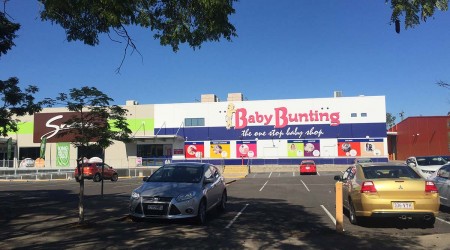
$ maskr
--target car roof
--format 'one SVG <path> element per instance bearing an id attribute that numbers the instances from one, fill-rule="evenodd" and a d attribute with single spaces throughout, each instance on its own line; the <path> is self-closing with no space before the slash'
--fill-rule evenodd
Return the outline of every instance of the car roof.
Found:
<path id="1" fill-rule="evenodd" d="M 171 167 L 183 166 L 196 167 L 200 168 L 206 166 L 214 166 L 211 164 L 207 163 L 191 162 L 174 162 L 176 163 L 171 163 L 163 165 L 164 166 L 173 166 Z"/>
<path id="2" fill-rule="evenodd" d="M 407 166 L 407 165 L 403 163 L 391 162 L 369 162 L 365 163 L 358 163 L 354 165 L 358 165 L 364 168 L 365 167 L 382 166 Z"/>
<path id="3" fill-rule="evenodd" d="M 372 162 L 372 159 L 370 158 L 355 158 L 356 161 L 368 161 Z"/>

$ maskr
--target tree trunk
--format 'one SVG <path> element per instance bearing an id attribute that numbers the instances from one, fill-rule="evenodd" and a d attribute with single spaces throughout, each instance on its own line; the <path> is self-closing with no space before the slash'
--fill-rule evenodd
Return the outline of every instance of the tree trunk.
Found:
<path id="1" fill-rule="evenodd" d="M 104 191 L 104 180 L 103 175 L 104 177 L 104 172 L 105 156 L 105 149 L 102 149 L 102 176 L 101 191 L 101 196 L 103 199 Z"/>
<path id="2" fill-rule="evenodd" d="M 81 158 L 82 163 L 81 164 L 81 168 L 80 183 L 79 202 L 79 224 L 83 224 L 84 222 L 84 205 L 83 201 L 84 195 L 84 169 L 85 163 L 83 158 Z"/>

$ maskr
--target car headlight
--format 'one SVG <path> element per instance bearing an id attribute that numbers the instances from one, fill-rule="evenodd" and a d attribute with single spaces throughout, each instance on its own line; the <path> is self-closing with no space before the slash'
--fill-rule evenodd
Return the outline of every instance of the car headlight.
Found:
<path id="1" fill-rule="evenodd" d="M 133 191 L 131 195 L 131 198 L 134 199 L 138 199 L 140 197 L 140 193 L 136 192 Z"/>
<path id="2" fill-rule="evenodd" d="M 176 201 L 180 202 L 189 200 L 193 198 L 194 198 L 196 193 L 193 191 L 190 192 L 186 194 L 183 194 L 179 195 L 176 199 Z"/>

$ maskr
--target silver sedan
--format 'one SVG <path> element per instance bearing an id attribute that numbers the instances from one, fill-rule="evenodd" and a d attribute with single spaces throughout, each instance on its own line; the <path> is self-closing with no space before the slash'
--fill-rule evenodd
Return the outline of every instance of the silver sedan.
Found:
<path id="1" fill-rule="evenodd" d="M 138 221 L 147 218 L 175 219 L 194 218 L 198 224 L 204 224 L 206 221 L 206 213 L 213 208 L 217 208 L 222 211 L 226 208 L 227 196 L 227 192 L 224 179 L 219 170 L 213 165 L 206 163 L 183 163 L 165 164 L 149 177 L 144 177 L 144 183 L 132 192 L 130 199 L 129 210 L 131 218 L 135 221 Z"/>
<path id="2" fill-rule="evenodd" d="M 440 203 L 445 206 L 450 207 L 450 163 L 446 163 L 448 164 L 443 165 L 438 171 L 433 174 L 430 178 L 435 184 L 438 189 L 438 191 L 440 198 Z"/>

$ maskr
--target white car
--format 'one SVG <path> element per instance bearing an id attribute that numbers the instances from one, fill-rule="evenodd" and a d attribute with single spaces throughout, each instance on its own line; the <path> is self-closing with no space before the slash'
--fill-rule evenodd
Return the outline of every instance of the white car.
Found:
<path id="1" fill-rule="evenodd" d="M 406 164 L 414 169 L 426 179 L 429 179 L 431 175 L 432 175 L 441 167 L 448 162 L 445 159 L 440 156 L 412 156 L 414 157 L 410 157 L 406 160 Z"/>

